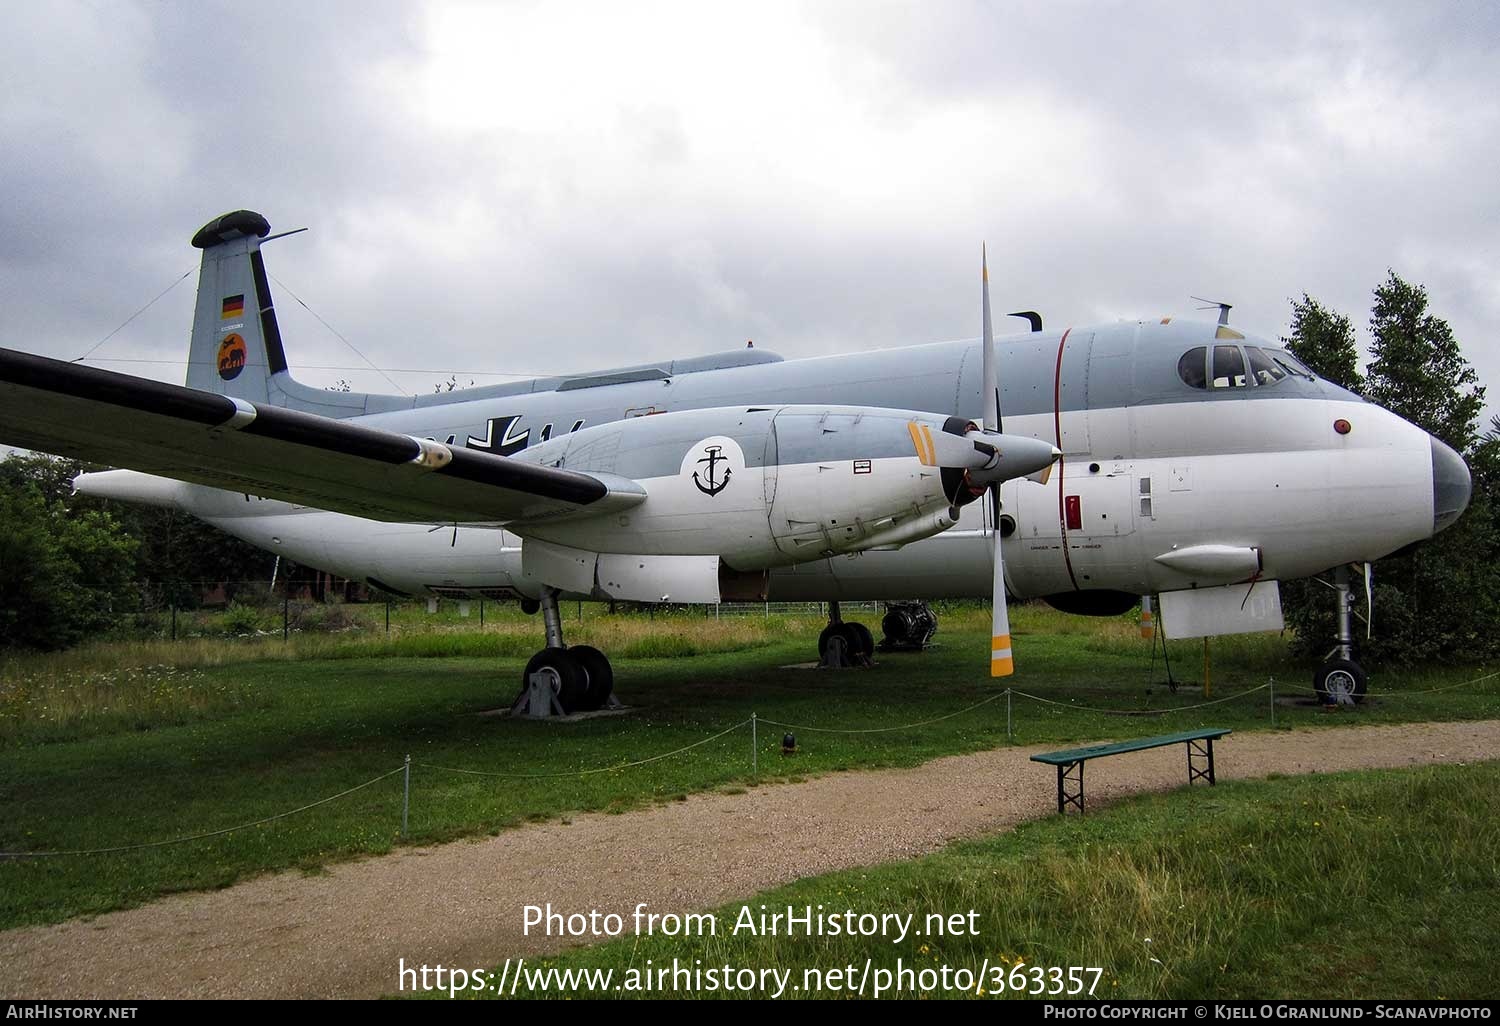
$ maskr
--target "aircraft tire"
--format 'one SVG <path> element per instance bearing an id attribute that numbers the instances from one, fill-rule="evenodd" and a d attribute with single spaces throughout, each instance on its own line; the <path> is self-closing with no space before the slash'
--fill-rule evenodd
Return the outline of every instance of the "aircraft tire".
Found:
<path id="1" fill-rule="evenodd" d="M 541 672 L 551 673 L 552 686 L 565 713 L 578 711 L 584 698 L 587 685 L 587 677 L 582 667 L 569 650 L 561 648 L 547 648 L 533 656 L 523 673 L 522 686 L 527 687 L 531 674 Z"/>
<path id="2" fill-rule="evenodd" d="M 830 623 L 824 628 L 819 637 L 817 649 L 820 662 L 826 662 L 828 648 L 830 640 L 840 632 L 843 624 L 834 624 Z"/>
<path id="3" fill-rule="evenodd" d="M 856 622 L 846 622 L 846 635 L 850 640 L 851 651 L 868 659 L 874 655 L 875 645 L 872 633 L 864 624 Z"/>
<path id="4" fill-rule="evenodd" d="M 586 682 L 579 709 L 585 711 L 593 711 L 603 707 L 612 693 L 614 681 L 612 667 L 603 653 L 592 646 L 572 646 L 566 651 L 579 665 L 585 674 Z"/>
<path id="5" fill-rule="evenodd" d="M 1357 705 L 1367 693 L 1367 677 L 1364 670 L 1354 660 L 1332 659 L 1323 664 L 1314 676 L 1314 690 L 1321 704 L 1334 704 L 1338 690 L 1346 691 Z"/>

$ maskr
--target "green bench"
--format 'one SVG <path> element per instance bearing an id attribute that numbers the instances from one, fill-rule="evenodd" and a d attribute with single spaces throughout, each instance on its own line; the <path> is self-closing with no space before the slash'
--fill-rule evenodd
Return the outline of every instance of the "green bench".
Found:
<path id="1" fill-rule="evenodd" d="M 1057 767 L 1058 813 L 1065 813 L 1067 806 L 1074 805 L 1081 814 L 1084 810 L 1083 789 L 1083 765 L 1089 759 L 1167 746 L 1180 743 L 1187 744 L 1188 784 L 1200 779 L 1215 784 L 1213 741 L 1231 733 L 1227 728 L 1207 728 L 1121 742 L 1033 755 L 1031 761 L 1053 765 Z M 1076 790 L 1068 790 L 1069 783 L 1076 784 Z"/>

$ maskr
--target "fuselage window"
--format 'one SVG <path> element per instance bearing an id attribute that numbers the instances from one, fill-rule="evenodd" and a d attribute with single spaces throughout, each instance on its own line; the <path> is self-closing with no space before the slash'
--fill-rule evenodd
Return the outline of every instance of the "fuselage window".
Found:
<path id="1" fill-rule="evenodd" d="M 1201 389 L 1207 389 L 1206 366 L 1207 352 L 1206 347 L 1196 347 L 1183 355 L 1180 359 L 1178 365 L 1178 373 L 1183 382 L 1192 388 Z"/>
<path id="2" fill-rule="evenodd" d="M 1245 349 L 1252 376 L 1256 383 L 1263 386 L 1274 384 L 1286 377 L 1286 373 L 1264 350 L 1249 345 Z"/>
<path id="3" fill-rule="evenodd" d="M 1213 385 L 1214 389 L 1225 388 L 1245 387 L 1247 383 L 1244 359 L 1238 346 L 1218 345 L 1214 347 Z"/>

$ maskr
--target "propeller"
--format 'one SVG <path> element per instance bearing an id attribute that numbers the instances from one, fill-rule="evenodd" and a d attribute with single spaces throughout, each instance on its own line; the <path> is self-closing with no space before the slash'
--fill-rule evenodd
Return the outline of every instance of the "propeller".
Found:
<path id="1" fill-rule="evenodd" d="M 991 314 L 986 249 L 982 249 L 983 395 L 981 438 L 972 440 L 976 449 L 985 446 L 996 452 L 994 463 L 967 472 L 966 477 L 970 487 L 977 490 L 987 487 L 992 490 L 993 507 L 995 511 L 992 594 L 992 634 L 990 672 L 993 678 L 1013 675 L 1014 666 L 1004 578 L 1002 543 L 999 527 L 999 488 L 1003 480 L 1023 476 L 1044 484 L 1061 452 L 1051 444 L 1032 438 L 1000 434 L 998 373 Z"/>

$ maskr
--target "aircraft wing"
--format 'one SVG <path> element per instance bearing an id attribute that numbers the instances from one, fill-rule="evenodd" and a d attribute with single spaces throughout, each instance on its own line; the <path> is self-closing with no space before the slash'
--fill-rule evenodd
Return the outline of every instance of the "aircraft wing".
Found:
<path id="1" fill-rule="evenodd" d="M 563 470 L 291 410 L 0 348 L 0 442 L 190 482 L 383 521 L 497 523 L 605 513 L 642 502 L 646 492 L 631 479 Z"/>

